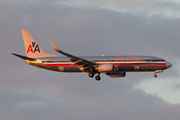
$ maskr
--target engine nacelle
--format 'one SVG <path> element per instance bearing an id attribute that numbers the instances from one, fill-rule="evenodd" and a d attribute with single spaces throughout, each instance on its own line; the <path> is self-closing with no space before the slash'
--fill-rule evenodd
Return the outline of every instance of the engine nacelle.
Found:
<path id="1" fill-rule="evenodd" d="M 104 72 L 113 72 L 114 70 L 114 65 L 108 64 L 101 64 L 103 65 L 99 65 L 97 69 L 99 73 L 100 71 L 101 73 Z"/>
<path id="2" fill-rule="evenodd" d="M 122 72 L 124 71 L 120 72 L 107 72 L 106 75 L 109 75 L 111 77 L 125 77 L 126 76 L 126 72 Z"/>

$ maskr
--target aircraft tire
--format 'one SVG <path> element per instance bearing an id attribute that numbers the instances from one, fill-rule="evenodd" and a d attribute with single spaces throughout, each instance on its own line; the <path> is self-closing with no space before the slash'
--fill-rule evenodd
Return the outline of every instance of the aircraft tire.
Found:
<path id="1" fill-rule="evenodd" d="M 98 81 L 100 81 L 101 77 L 99 76 L 97 76 L 94 78 Z"/>
<path id="2" fill-rule="evenodd" d="M 155 73 L 154 77 L 157 78 L 157 75 Z"/>
<path id="3" fill-rule="evenodd" d="M 94 77 L 94 74 L 93 73 L 89 73 L 88 76 L 92 78 Z"/>

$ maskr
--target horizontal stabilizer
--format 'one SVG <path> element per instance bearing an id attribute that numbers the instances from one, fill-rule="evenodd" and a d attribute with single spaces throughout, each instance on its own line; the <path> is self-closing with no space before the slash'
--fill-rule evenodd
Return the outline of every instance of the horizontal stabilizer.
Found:
<path id="1" fill-rule="evenodd" d="M 27 60 L 33 61 L 37 59 L 35 59 L 24 56 L 13 53 L 11 54 L 14 55 L 22 59 Z"/>

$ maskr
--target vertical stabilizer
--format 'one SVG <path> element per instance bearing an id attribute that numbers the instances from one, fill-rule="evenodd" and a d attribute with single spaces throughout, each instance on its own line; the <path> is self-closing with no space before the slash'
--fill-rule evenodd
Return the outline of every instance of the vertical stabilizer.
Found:
<path id="1" fill-rule="evenodd" d="M 21 29 L 23 39 L 25 48 L 25 50 L 27 57 L 34 58 L 49 57 L 56 57 L 56 55 L 50 54 L 45 52 L 42 48 L 33 37 L 28 31 L 27 29 Z"/>

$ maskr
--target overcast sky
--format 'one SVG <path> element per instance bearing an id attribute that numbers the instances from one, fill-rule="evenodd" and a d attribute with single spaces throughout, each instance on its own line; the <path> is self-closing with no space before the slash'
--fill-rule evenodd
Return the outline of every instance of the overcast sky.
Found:
<path id="1" fill-rule="evenodd" d="M 0 66 L 0 120 L 72 120 L 78 120 L 82 119 L 89 120 L 95 119 L 106 120 L 165 120 L 178 120 L 180 117 L 180 56 L 180 0 L 50 0 L 0 0 L 0 56 L 1 63 Z M 52 39 L 60 49 L 74 55 L 81 56 L 98 56 L 102 54 L 107 55 L 144 55 L 161 57 L 173 65 L 170 69 L 165 70 L 163 73 L 159 73 L 157 78 L 153 78 L 154 72 L 142 73 L 127 73 L 126 78 L 111 78 L 103 74 L 101 75 L 102 79 L 98 82 L 94 79 L 88 77 L 87 73 L 64 73 L 56 72 L 40 69 L 25 64 L 23 60 L 11 55 L 11 53 L 15 53 L 25 55 L 25 50 L 20 29 L 28 29 L 29 31 L 43 48 L 47 52 L 58 55 L 53 49 L 50 40 Z"/>

